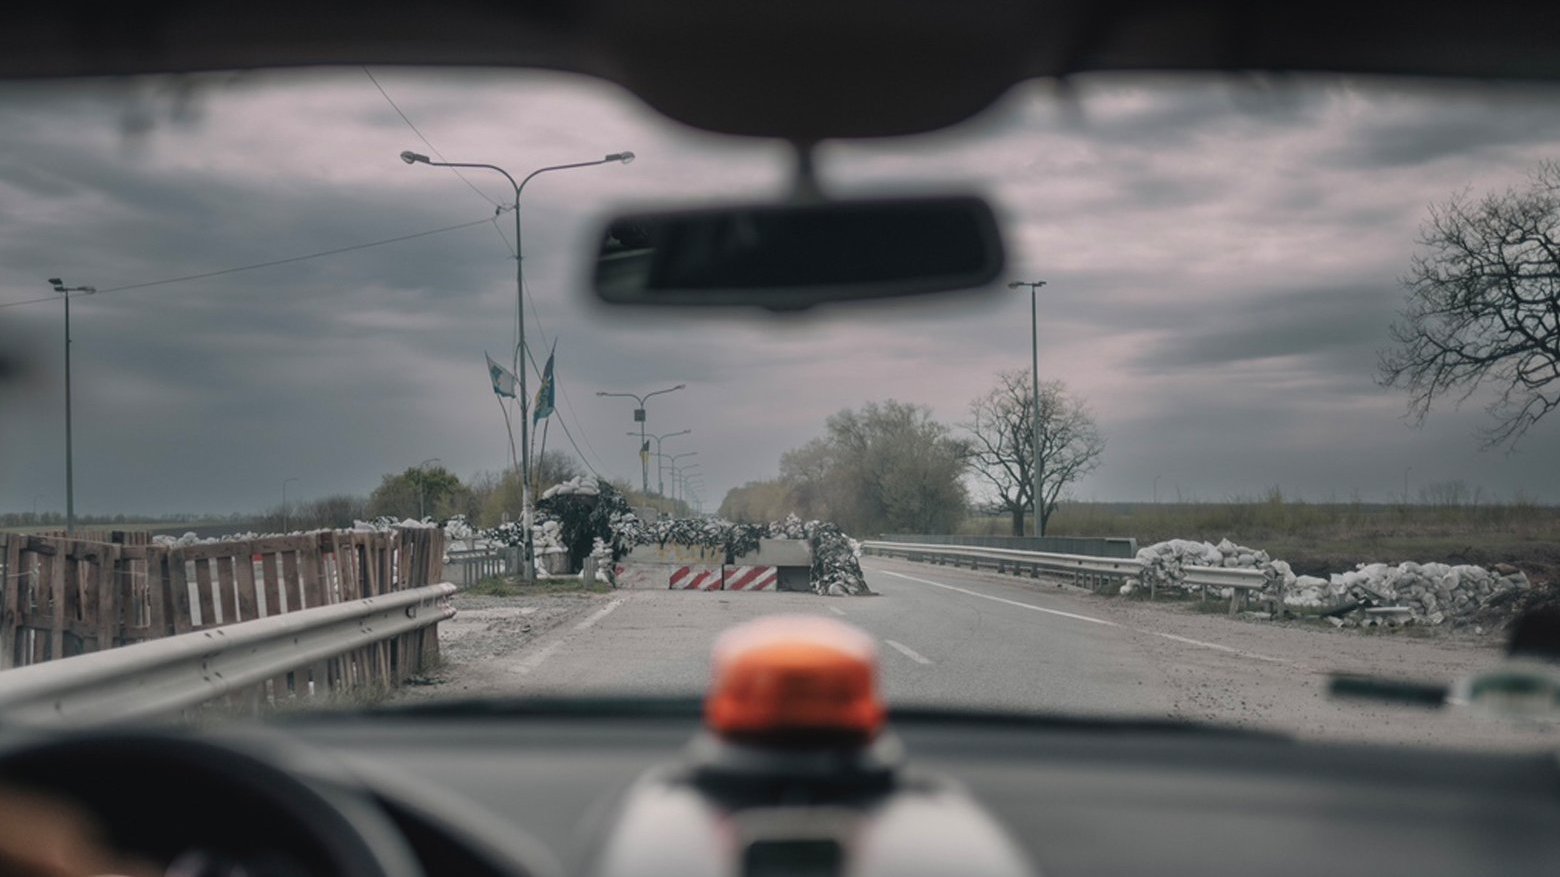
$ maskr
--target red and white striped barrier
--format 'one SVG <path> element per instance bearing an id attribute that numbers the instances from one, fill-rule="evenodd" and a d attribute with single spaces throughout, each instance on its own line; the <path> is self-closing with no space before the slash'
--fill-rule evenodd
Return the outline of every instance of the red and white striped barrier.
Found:
<path id="1" fill-rule="evenodd" d="M 722 589 L 722 578 L 720 569 L 713 569 L 698 567 L 684 566 L 676 569 L 670 574 L 669 589 L 714 591 Z"/>
<path id="2" fill-rule="evenodd" d="M 734 590 L 744 591 L 777 590 L 778 568 L 773 566 L 728 566 L 723 568 L 724 574 L 724 589 L 729 591 Z"/>

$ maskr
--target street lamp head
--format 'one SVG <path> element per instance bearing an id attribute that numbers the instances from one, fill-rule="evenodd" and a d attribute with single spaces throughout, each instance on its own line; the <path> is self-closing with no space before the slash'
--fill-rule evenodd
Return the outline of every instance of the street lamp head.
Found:
<path id="1" fill-rule="evenodd" d="M 50 278 L 48 281 L 51 285 L 57 289 L 57 290 L 63 287 L 63 283 L 62 279 L 58 278 Z"/>
<path id="2" fill-rule="evenodd" d="M 624 151 L 622 152 L 609 154 L 604 157 L 604 161 L 609 162 L 616 161 L 626 165 L 632 162 L 635 158 L 635 154 L 630 151 Z"/>
<path id="3" fill-rule="evenodd" d="M 400 153 L 401 160 L 409 165 L 416 163 L 430 163 L 429 157 L 425 155 L 413 152 L 408 150 Z"/>
<path id="4" fill-rule="evenodd" d="M 1007 288 L 1013 289 L 1018 288 L 1024 285 L 1023 283 L 1016 281 L 1007 283 Z"/>
<path id="5" fill-rule="evenodd" d="M 684 389 L 686 385 L 684 384 L 679 384 L 671 389 L 676 390 Z"/>

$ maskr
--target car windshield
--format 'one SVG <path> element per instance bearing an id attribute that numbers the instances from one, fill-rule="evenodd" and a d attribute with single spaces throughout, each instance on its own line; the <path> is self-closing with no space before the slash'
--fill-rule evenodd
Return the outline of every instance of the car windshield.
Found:
<path id="1" fill-rule="evenodd" d="M 1400 703 L 1497 667 L 1520 614 L 1552 601 L 1560 554 L 1560 324 L 1560 91 L 1545 88 L 1332 77 L 1086 76 L 1066 85 L 1027 83 L 958 128 L 915 137 L 820 144 L 813 155 L 825 197 L 979 194 L 1000 220 L 1007 264 L 991 289 L 828 305 L 801 312 L 606 306 L 590 290 L 605 228 L 624 211 L 790 199 L 797 157 L 786 143 L 708 135 L 668 121 L 613 84 L 553 73 L 385 68 L 9 83 L 0 87 L 0 560 L 5 577 L 0 681 L 30 665 L 448 583 L 407 606 L 440 623 L 310 659 L 184 715 L 536 696 L 701 695 L 710 680 L 710 649 L 723 629 L 763 614 L 820 614 L 870 635 L 889 705 L 1206 722 L 1330 739 L 1475 747 L 1554 745 L 1549 726 Z M 1363 700 L 1328 695 L 1333 673 L 1419 685 Z"/>

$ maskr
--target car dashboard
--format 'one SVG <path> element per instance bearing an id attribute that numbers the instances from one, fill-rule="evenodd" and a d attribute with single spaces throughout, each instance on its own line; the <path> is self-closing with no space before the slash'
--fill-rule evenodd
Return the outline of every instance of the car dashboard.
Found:
<path id="1" fill-rule="evenodd" d="M 69 775 L 95 782 L 56 781 L 52 792 L 72 796 L 106 826 L 111 837 L 147 860 L 203 862 L 201 874 L 337 874 L 361 850 L 324 848 L 354 825 L 365 846 L 405 858 L 405 874 L 932 874 L 1161 875 L 1550 873 L 1560 855 L 1560 765 L 1550 753 L 1494 754 L 1300 742 L 1282 736 L 1188 725 L 923 712 L 894 714 L 890 734 L 905 756 L 897 777 L 881 794 L 797 795 L 794 788 L 759 813 L 760 825 L 846 825 L 824 846 L 792 843 L 767 858 L 734 849 L 736 816 L 746 806 L 715 795 L 685 814 L 664 794 L 650 811 L 654 827 L 628 831 L 635 795 L 687 765 L 702 733 L 696 704 L 580 709 L 479 707 L 314 716 L 266 726 L 235 726 L 192 737 L 185 732 L 124 732 L 113 746 L 87 735 Z M 220 779 L 175 764 L 198 738 L 202 758 L 230 757 L 233 776 L 273 769 L 307 783 L 320 799 L 219 788 Z M 7 781 L 43 763 L 30 748 L 38 743 L 13 736 L 0 758 Z M 934 804 L 908 820 L 899 806 L 915 794 Z M 66 737 L 43 744 L 58 756 L 74 744 Z"/>

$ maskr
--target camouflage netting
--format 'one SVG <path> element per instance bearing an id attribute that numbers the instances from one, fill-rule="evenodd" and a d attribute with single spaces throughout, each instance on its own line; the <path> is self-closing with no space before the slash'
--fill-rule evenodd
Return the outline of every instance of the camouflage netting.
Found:
<path id="1" fill-rule="evenodd" d="M 588 479 L 576 479 L 546 493 L 536 506 L 532 540 L 538 554 L 565 549 L 576 562 L 591 554 L 618 561 L 636 545 L 678 545 L 703 548 L 722 554 L 727 564 L 758 549 L 761 538 L 805 539 L 810 543 L 813 562 L 809 581 L 815 593 L 833 595 L 870 595 L 859 562 L 859 544 L 830 522 L 803 521 L 792 514 L 783 521 L 764 524 L 742 524 L 715 518 L 677 518 L 645 523 L 635 515 L 622 495 L 607 484 Z M 482 532 L 480 537 L 497 544 L 517 546 L 523 543 L 523 527 L 514 521 Z"/>

